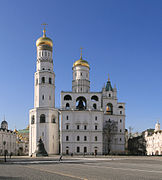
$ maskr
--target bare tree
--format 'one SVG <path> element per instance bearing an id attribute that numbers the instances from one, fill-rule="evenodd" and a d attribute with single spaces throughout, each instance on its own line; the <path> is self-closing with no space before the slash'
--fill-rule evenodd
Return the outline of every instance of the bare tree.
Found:
<path id="1" fill-rule="evenodd" d="M 132 131 L 133 129 L 130 125 L 129 128 L 129 133 L 128 138 L 132 138 Z"/>
<path id="2" fill-rule="evenodd" d="M 111 149 L 110 145 L 112 141 L 114 134 L 116 134 L 117 130 L 117 122 L 109 119 L 110 120 L 106 121 L 104 126 L 103 131 L 106 143 L 107 149 L 106 147 L 107 151 L 108 152 L 104 152 L 108 154 L 109 154 Z"/>

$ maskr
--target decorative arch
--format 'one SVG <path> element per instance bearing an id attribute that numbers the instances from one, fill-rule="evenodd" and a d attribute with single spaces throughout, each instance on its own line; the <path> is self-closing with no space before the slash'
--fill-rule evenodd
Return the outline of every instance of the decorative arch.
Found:
<path id="1" fill-rule="evenodd" d="M 93 95 L 91 98 L 92 101 L 98 101 L 99 98 L 97 97 L 99 96 Z"/>
<path id="2" fill-rule="evenodd" d="M 41 114 L 40 117 L 40 123 L 45 123 L 46 119 L 45 114 Z"/>
<path id="3" fill-rule="evenodd" d="M 68 101 L 73 99 L 72 98 L 70 95 L 65 95 L 64 98 L 64 100 Z"/>
<path id="4" fill-rule="evenodd" d="M 31 120 L 31 124 L 34 124 L 35 122 L 35 117 L 36 116 L 32 115 Z"/>
<path id="5" fill-rule="evenodd" d="M 85 97 L 81 96 L 79 96 L 76 100 L 76 109 L 81 110 L 85 110 L 87 105 L 87 102 Z"/>
<path id="6" fill-rule="evenodd" d="M 110 115 L 114 114 L 113 113 L 113 105 L 110 103 L 109 102 L 106 106 L 106 113 Z"/>

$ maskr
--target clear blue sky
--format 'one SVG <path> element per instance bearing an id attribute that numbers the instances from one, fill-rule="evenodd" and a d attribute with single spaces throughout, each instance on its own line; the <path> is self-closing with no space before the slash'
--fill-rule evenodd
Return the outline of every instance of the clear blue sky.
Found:
<path id="1" fill-rule="evenodd" d="M 9 124 L 9 129 L 19 128 L 17 129 L 25 128 L 28 123 L 28 113 L 29 109 L 33 108 L 34 92 L 34 74 L 36 67 L 36 49 L 35 42 L 42 34 L 42 30 L 41 23 L 45 22 L 48 23 L 47 34 L 54 41 L 54 69 L 56 76 L 56 106 L 59 107 L 60 103 L 60 90 L 71 90 L 72 82 L 72 63 L 80 57 L 80 47 L 83 47 L 83 57 L 90 63 L 91 71 L 90 69 L 91 91 L 100 91 L 104 83 L 106 83 L 109 72 L 112 85 L 116 84 L 118 91 L 118 100 L 126 103 L 126 128 L 132 126 L 135 131 L 141 131 L 149 128 L 153 128 L 156 121 L 158 120 L 162 123 L 162 24 L 162 0 L 61 0 L 36 0 L 31 1 L 19 0 L 1 0 L 0 3 L 0 67 L 0 119 L 3 121 L 4 113 Z"/>

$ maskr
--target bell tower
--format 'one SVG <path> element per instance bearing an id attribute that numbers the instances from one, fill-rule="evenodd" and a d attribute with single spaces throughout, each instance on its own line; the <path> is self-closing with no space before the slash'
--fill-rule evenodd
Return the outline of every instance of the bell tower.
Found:
<path id="1" fill-rule="evenodd" d="M 73 65 L 73 73 L 72 90 L 73 92 L 86 93 L 90 92 L 90 87 L 89 74 L 89 70 L 90 68 L 88 62 L 85 60 L 83 60 L 82 55 L 82 49 L 81 47 L 81 52 L 80 59 L 76 61 L 75 62 Z"/>
<path id="2" fill-rule="evenodd" d="M 44 26 L 43 32 L 43 36 L 41 37 L 36 41 L 37 53 L 36 69 L 34 81 L 34 109 L 30 110 L 29 117 L 29 122 L 30 126 L 29 133 L 29 155 L 34 155 L 34 154 L 36 150 L 36 146 L 40 138 L 41 138 L 44 144 L 46 150 L 48 154 L 58 154 L 59 152 L 59 136 L 58 132 L 59 128 L 59 122 L 58 111 L 55 107 L 55 74 L 53 70 L 53 41 L 49 38 L 46 35 L 46 30 Z"/>

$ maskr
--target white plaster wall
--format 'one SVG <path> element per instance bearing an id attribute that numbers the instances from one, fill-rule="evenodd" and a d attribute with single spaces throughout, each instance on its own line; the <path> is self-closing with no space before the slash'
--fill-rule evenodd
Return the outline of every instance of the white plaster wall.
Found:
<path id="1" fill-rule="evenodd" d="M 82 154 L 83 154 L 83 148 L 87 146 L 87 153 L 89 154 L 93 152 L 94 154 L 94 147 L 97 147 L 98 153 L 98 154 L 102 154 L 102 132 L 103 116 L 103 112 L 101 111 L 72 111 L 68 110 L 70 111 L 61 111 L 61 139 L 62 153 L 66 155 L 66 148 L 68 145 L 69 149 L 69 153 Z M 80 148 L 80 153 L 76 153 L 76 149 L 78 145 Z M 69 141 L 66 141 L 66 136 L 69 136 Z M 77 136 L 79 136 L 81 141 L 77 141 Z M 87 141 L 84 141 L 84 136 L 87 136 Z M 69 129 L 67 130 L 65 125 L 69 125 Z M 88 129 L 84 130 L 84 129 L 84 125 L 86 125 Z M 97 130 L 95 130 L 95 125 L 97 125 Z M 95 136 L 97 136 L 97 141 L 95 141 Z M 77 129 L 77 125 L 79 125 L 79 130 Z M 96 115 L 97 116 L 97 120 L 95 120 Z M 68 119 L 67 121 L 67 117 L 68 115 Z"/>

